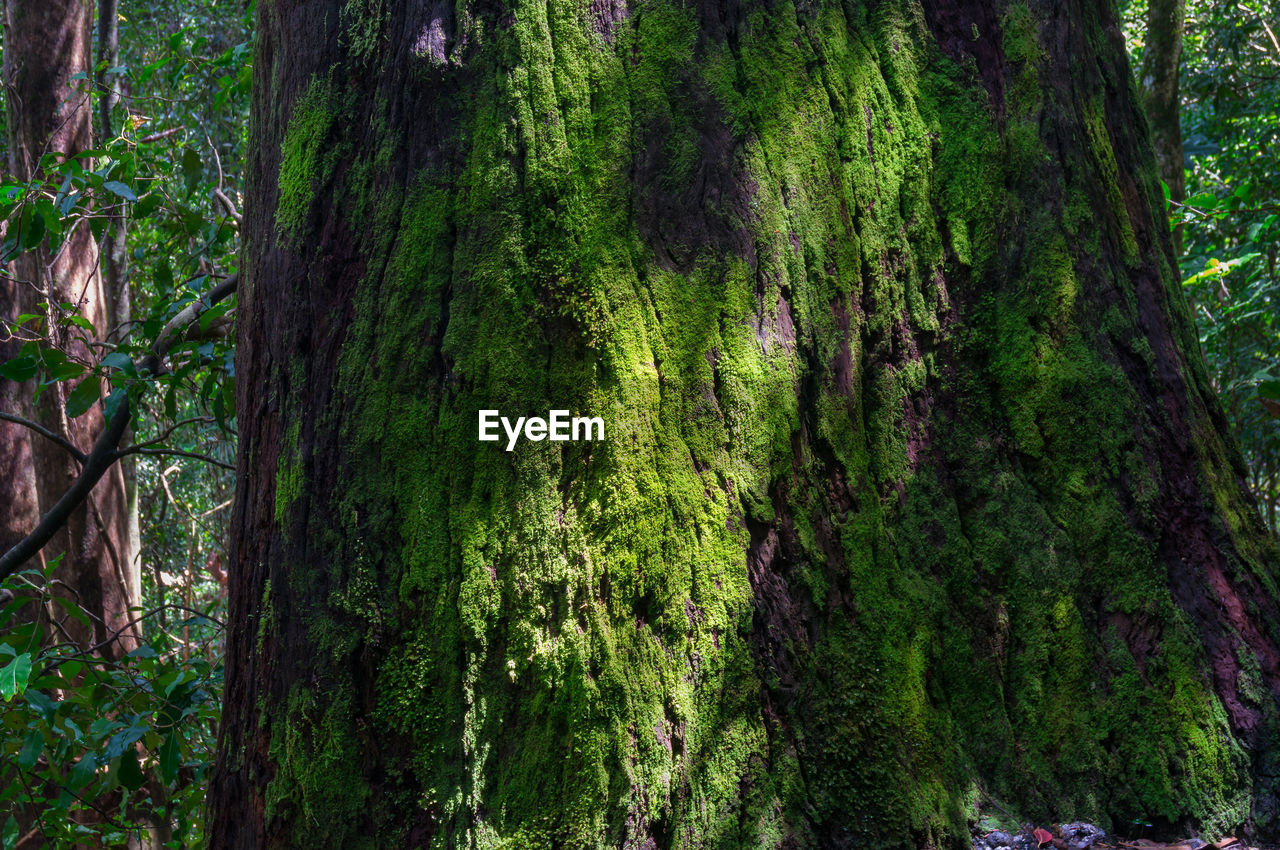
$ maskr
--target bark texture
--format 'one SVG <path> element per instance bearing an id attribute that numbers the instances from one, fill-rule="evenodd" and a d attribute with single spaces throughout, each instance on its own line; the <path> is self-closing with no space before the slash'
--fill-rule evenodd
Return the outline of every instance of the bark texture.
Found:
<path id="1" fill-rule="evenodd" d="M 1184 155 L 1180 121 L 1180 65 L 1185 24 L 1185 0 L 1149 0 L 1146 24 L 1146 38 L 1140 74 L 1144 103 L 1150 124 L 1152 142 L 1161 178 L 1169 188 L 1171 199 L 1179 202 L 1185 199 Z M 1180 235 L 1180 229 L 1175 234 L 1175 244 Z"/>
<path id="2" fill-rule="evenodd" d="M 29 431 L 24 426 L 0 420 L 0 506 L 0 550 L 6 551 L 25 536 L 40 520 L 36 501 Z M 30 397 L 30 389 L 0 376 L 0 410 L 25 416 L 29 414 L 27 401 Z M 0 317 L 11 321 L 21 314 L 17 287 L 11 280 L 3 279 L 0 283 Z M 0 344 L 0 363 L 16 356 L 21 344 L 17 339 L 4 339 Z"/>
<path id="3" fill-rule="evenodd" d="M 1246 494 L 1242 465 L 1205 375 L 1171 254 L 1154 159 L 1111 5 L 1103 0 L 821 2 L 262 0 L 259 17 L 238 361 L 240 443 L 225 711 L 211 799 L 215 847 L 686 848 L 966 846 L 966 817 L 985 793 L 1030 819 L 1081 818 L 1119 827 L 1140 816 L 1163 828 L 1276 832 L 1276 726 L 1280 655 L 1275 553 Z M 478 409 L 516 417 L 562 408 L 606 418 L 605 442 L 478 443 Z"/>
<path id="4" fill-rule="evenodd" d="M 71 79 L 90 70 L 92 6 L 84 0 L 6 0 L 5 11 L 4 77 L 8 92 L 9 170 L 22 179 L 32 179 L 46 153 L 73 155 L 92 146 L 90 97 Z M 74 636 L 85 644 L 98 642 L 130 621 L 129 607 L 138 605 L 141 578 L 131 567 L 123 478 L 118 466 L 109 472 L 42 555 L 47 560 L 63 555 L 56 577 L 95 621 L 92 630 Z M 41 304 L 71 303 L 103 335 L 112 325 L 112 315 L 98 266 L 98 248 L 86 222 L 79 224 L 55 252 L 44 245 L 19 257 L 13 265 L 15 296 L 21 312 L 42 313 Z M 64 381 L 47 389 L 35 406 L 35 418 L 85 451 L 90 448 L 105 425 L 100 406 L 73 420 L 65 415 L 65 400 L 73 387 Z M 80 467 L 68 453 L 48 440 L 28 437 L 35 474 L 34 492 L 40 511 L 47 511 L 76 479 Z M 65 329 L 53 328 L 53 343 L 80 360 L 96 360 L 101 353 L 89 351 Z M 127 631 L 121 640 L 104 650 L 114 657 L 132 648 Z M 69 621 L 67 628 L 74 632 L 82 627 Z"/>

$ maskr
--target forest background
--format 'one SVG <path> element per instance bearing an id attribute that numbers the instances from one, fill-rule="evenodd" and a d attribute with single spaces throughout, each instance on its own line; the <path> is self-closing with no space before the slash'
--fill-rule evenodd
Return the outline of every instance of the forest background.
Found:
<path id="1" fill-rule="evenodd" d="M 204 842 L 204 798 L 219 716 L 226 590 L 226 530 L 234 482 L 233 297 L 212 303 L 235 280 L 247 138 L 253 3 L 102 0 L 96 12 L 93 67 L 74 75 L 72 96 L 88 97 L 94 124 L 93 149 L 70 161 L 49 150 L 28 174 L 14 164 L 12 133 L 22 109 L 8 85 L 1 89 L 9 132 L 0 141 L 0 262 L 13 280 L 22 258 L 54 257 L 83 226 L 91 231 L 103 272 L 123 295 L 108 328 L 94 326 L 73 302 L 41 301 L 28 313 L 0 316 L 0 378 L 57 399 L 68 420 L 98 414 L 110 420 L 126 400 L 130 406 L 130 453 L 120 461 L 129 485 L 142 587 L 135 616 L 89 645 L 68 635 L 95 616 L 60 584 L 58 558 L 5 577 L 0 599 L 0 812 L 36 812 L 34 821 L 11 815 L 0 824 L 0 846 L 127 845 L 198 847 Z M 1280 45 L 1273 2 L 1122 3 L 1136 86 L 1147 98 L 1165 177 L 1170 222 L 1176 235 L 1186 296 L 1194 312 L 1204 356 L 1244 455 L 1258 508 L 1274 535 L 1280 518 L 1280 163 Z M 196 303 L 207 308 L 168 350 L 168 368 L 158 373 L 136 368 L 173 331 L 173 321 Z M 38 424 L 0 405 L 12 425 Z M 1173 104 L 1172 121 L 1160 119 L 1161 98 Z M 0 50 L 15 51 L 8 30 Z"/>

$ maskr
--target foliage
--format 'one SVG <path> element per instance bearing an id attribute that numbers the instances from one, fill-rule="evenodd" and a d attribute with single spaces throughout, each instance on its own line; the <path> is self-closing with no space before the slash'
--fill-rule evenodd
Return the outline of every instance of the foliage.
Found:
<path id="1" fill-rule="evenodd" d="M 95 148 L 71 158 L 50 151 L 31 180 L 0 173 L 0 272 L 13 279 L 13 260 L 27 251 L 52 256 L 77 229 L 88 228 L 103 254 L 117 221 L 126 227 L 127 261 L 123 272 L 132 312 L 113 328 L 94 328 L 73 303 L 46 303 L 0 327 L 23 341 L 16 357 L 0 364 L 0 377 L 33 382 L 37 396 L 59 382 L 71 383 L 66 415 L 81 417 L 101 402 L 108 418 L 126 392 L 131 394 L 141 528 L 145 643 L 115 662 L 101 657 L 107 646 L 78 647 L 59 634 L 54 616 L 82 621 L 88 616 L 50 581 L 52 567 L 11 576 L 0 599 L 1 720 L 0 810 L 16 814 L 0 826 L 0 845 L 6 848 L 35 828 L 43 846 L 116 845 L 148 828 L 161 846 L 199 846 L 203 839 L 204 778 L 211 759 L 221 684 L 222 631 L 216 617 L 225 605 L 225 574 L 221 572 L 235 443 L 232 299 L 206 311 L 171 351 L 163 370 L 138 369 L 169 320 L 237 269 L 242 165 L 247 123 L 250 5 L 224 0 L 194 4 L 146 0 L 120 4 L 120 65 L 95 68 L 122 91 L 107 134 L 97 127 Z M 93 95 L 95 121 L 99 96 L 92 71 L 74 81 Z"/>
<path id="2" fill-rule="evenodd" d="M 98 655 L 103 645 L 84 648 L 58 636 L 68 619 L 88 624 L 86 613 L 54 587 L 52 562 L 46 570 L 26 570 L 6 582 L 8 602 L 0 610 L 0 754 L 0 810 L 13 812 L 3 826 L 3 847 L 14 847 L 19 834 L 18 814 L 35 813 L 35 823 L 23 824 L 24 835 L 40 835 L 44 846 L 71 846 L 77 842 L 119 847 L 130 837 L 164 824 L 158 846 L 185 847 L 200 843 L 203 835 L 203 782 L 211 764 L 223 672 L 214 648 L 221 639 L 221 623 L 197 611 L 169 606 L 186 613 L 170 627 L 186 632 L 180 637 L 155 624 L 159 609 L 146 612 L 148 640 L 114 663 Z"/>
<path id="3" fill-rule="evenodd" d="M 1248 464 L 1251 484 L 1271 529 L 1276 532 L 1280 487 L 1280 268 L 1280 172 L 1271 167 L 1280 153 L 1280 6 L 1272 0 L 1188 0 L 1181 81 L 1182 119 L 1188 196 L 1185 203 L 1170 205 L 1171 225 L 1181 228 L 1185 250 L 1180 258 L 1186 293 L 1193 307 L 1205 357 Z M 1128 5 L 1128 35 L 1133 52 L 1140 58 L 1145 2 Z"/>

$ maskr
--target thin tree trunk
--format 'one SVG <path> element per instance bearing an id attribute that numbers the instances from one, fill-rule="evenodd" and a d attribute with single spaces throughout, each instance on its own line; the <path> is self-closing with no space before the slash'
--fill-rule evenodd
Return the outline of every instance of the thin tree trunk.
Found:
<path id="1" fill-rule="evenodd" d="M 969 845 L 966 813 L 990 795 L 1027 820 L 1087 819 L 1121 831 L 1139 816 L 1167 834 L 1275 833 L 1280 645 L 1276 550 L 1247 499 L 1244 468 L 1204 369 L 1173 259 L 1156 167 L 1111 2 L 983 1 L 447 3 L 260 0 L 237 347 L 238 491 L 232 526 L 227 685 L 211 804 L 213 847 L 823 848 Z M 603 441 L 479 441 L 478 415 L 494 408 L 513 420 L 558 409 L 605 420 Z"/>
<path id="2" fill-rule="evenodd" d="M 1177 203 L 1185 200 L 1184 156 L 1180 122 L 1181 108 L 1179 91 L 1180 65 L 1185 25 L 1185 0 L 1149 0 L 1144 50 L 1140 76 L 1146 111 L 1150 124 L 1152 141 L 1161 178 L 1168 187 L 1171 199 Z M 1175 249 L 1180 254 L 1181 225 L 1174 229 Z"/>
<path id="3" fill-rule="evenodd" d="M 54 152 L 72 155 L 91 146 L 91 99 L 71 78 L 89 71 L 92 44 L 90 35 L 91 7 L 83 0 L 7 0 L 4 78 L 8 87 L 10 171 L 24 180 L 33 177 L 43 154 Z M 138 585 L 129 575 L 130 554 L 124 482 L 119 467 L 110 471 L 43 554 L 46 559 L 63 558 L 56 574 L 68 595 L 76 599 L 94 621 L 91 631 L 75 634 L 83 643 L 98 642 L 130 620 L 129 608 L 138 604 Z M 112 325 L 111 309 L 98 267 L 98 248 L 85 222 L 72 231 L 55 254 L 43 246 L 20 256 L 13 265 L 24 312 L 39 312 L 53 318 L 56 303 L 74 303 L 80 315 L 92 322 L 100 339 Z M 36 419 L 84 450 L 91 446 L 105 423 L 99 406 L 75 420 L 66 417 L 64 406 L 71 387 L 61 382 L 46 390 L 36 406 Z M 79 465 L 63 450 L 48 440 L 31 440 L 36 495 L 42 512 L 52 506 L 76 477 Z M 53 342 L 81 359 L 96 359 L 101 353 L 92 352 L 49 321 Z M 132 630 L 126 629 L 120 640 L 104 649 L 113 658 L 135 645 Z"/>
<path id="4" fill-rule="evenodd" d="M 0 551 L 6 551 L 27 534 L 39 520 L 31 455 L 30 433 L 24 426 L 6 421 L 0 421 Z M 29 401 L 34 387 L 16 383 L 0 376 L 0 410 L 30 418 Z M 0 280 L 0 317 L 11 322 L 21 313 L 17 285 L 6 278 Z M 16 356 L 21 344 L 20 338 L 0 339 L 0 364 Z"/>
<path id="5" fill-rule="evenodd" d="M 0 420 L 0 545 L 5 551 L 24 536 L 39 520 L 38 504 L 35 496 L 34 473 L 31 460 L 30 431 L 21 425 Z M 30 418 L 29 400 L 34 387 L 21 385 L 0 376 L 0 410 Z M 0 318 L 12 323 L 23 311 L 21 306 L 29 300 L 23 297 L 20 286 L 7 275 L 0 279 Z M 0 342 L 0 363 L 16 357 L 22 343 L 20 338 L 6 335 Z M 13 122 L 15 105 L 11 97 L 6 99 L 6 122 Z M 7 13 L 3 22 L 5 53 L 11 41 Z"/>
<path id="6" fill-rule="evenodd" d="M 119 0 L 99 0 L 97 27 L 99 110 L 98 135 L 104 141 L 114 136 L 113 113 L 120 101 L 119 76 L 112 70 L 120 65 L 119 29 Z M 127 263 L 127 228 L 125 216 L 118 214 L 113 216 L 106 230 L 101 248 L 103 284 L 110 311 L 112 327 L 122 327 L 132 320 L 132 302 Z M 120 471 L 124 481 L 127 537 L 126 546 L 126 578 L 132 598 L 141 600 L 141 546 L 136 457 L 131 455 L 120 460 Z M 129 432 L 125 432 L 122 442 L 129 442 Z"/>

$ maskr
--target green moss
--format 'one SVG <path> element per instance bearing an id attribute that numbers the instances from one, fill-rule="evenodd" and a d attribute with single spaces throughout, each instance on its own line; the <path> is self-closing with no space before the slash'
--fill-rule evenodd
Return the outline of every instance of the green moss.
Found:
<path id="1" fill-rule="evenodd" d="M 340 22 L 344 29 L 343 42 L 351 57 L 357 61 L 368 61 L 374 58 L 376 54 L 388 48 L 386 32 L 390 21 L 390 10 L 384 0 L 346 0 L 340 14 Z"/>
<path id="2" fill-rule="evenodd" d="M 277 232 L 285 239 L 295 239 L 303 233 L 313 206 L 315 194 L 329 178 L 339 157 L 331 136 L 335 124 L 337 107 L 331 83 L 314 77 L 294 105 L 281 149 L 280 168 L 277 186 L 279 194 L 275 218 Z"/>
<path id="3" fill-rule="evenodd" d="M 282 529 L 287 528 L 288 513 L 291 507 L 301 496 L 303 487 L 303 472 L 299 449 L 300 422 L 295 420 L 290 424 L 283 449 L 278 457 L 275 484 L 275 517 L 277 525 Z"/>
<path id="4" fill-rule="evenodd" d="M 1197 636 L 1174 602 L 1148 529 L 1161 479 L 1133 422 L 1148 415 L 1115 354 L 1143 351 L 1132 302 L 1120 298 L 1095 321 L 1088 288 L 1116 284 L 1098 256 L 1134 257 L 1133 226 L 1113 184 L 1107 221 L 1094 216 L 1088 174 L 1115 178 L 1116 156 L 1094 97 L 1071 168 L 1050 169 L 1040 30 L 1025 5 L 1010 6 L 1002 23 L 1011 80 L 997 105 L 972 66 L 945 58 L 911 5 L 753 5 L 729 41 L 701 35 L 696 10 L 664 0 L 642 1 L 605 42 L 575 2 L 520 5 L 500 28 L 459 21 L 474 50 L 448 96 L 461 115 L 446 156 L 421 156 L 407 130 L 380 127 L 377 145 L 355 145 L 392 108 L 377 101 L 364 121 L 335 119 L 360 105 L 335 82 L 314 82 L 296 104 L 282 150 L 278 228 L 296 242 L 307 234 L 317 192 L 339 198 L 365 271 L 353 297 L 331 402 L 313 424 L 341 449 L 340 479 L 290 540 L 309 540 L 317 562 L 289 568 L 320 674 L 271 722 L 271 812 L 320 847 L 371 836 L 393 847 L 417 824 L 441 847 L 612 847 L 652 832 L 674 847 L 962 845 L 981 787 L 1026 817 L 1121 823 L 1145 812 L 1226 828 L 1247 804 L 1246 761 L 1201 670 Z M 522 443 L 510 454 L 473 438 L 478 409 L 535 415 L 556 406 L 605 417 L 603 444 Z M 303 522 L 291 508 L 305 484 L 296 423 L 284 435 L 276 475 L 276 521 Z M 714 187 L 684 211 L 689 231 L 646 232 L 643 190 L 677 204 L 695 179 Z M 746 552 L 770 527 L 777 537 L 772 581 L 752 584 Z M 373 63 L 384 26 L 343 23 L 354 60 Z M 380 754 L 376 792 L 363 780 L 338 795 L 363 746 Z M 1159 647 L 1137 655 L 1117 622 L 1160 634 Z M 1235 499 L 1219 480 L 1224 516 Z"/>

